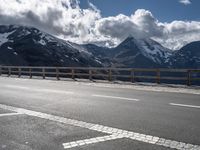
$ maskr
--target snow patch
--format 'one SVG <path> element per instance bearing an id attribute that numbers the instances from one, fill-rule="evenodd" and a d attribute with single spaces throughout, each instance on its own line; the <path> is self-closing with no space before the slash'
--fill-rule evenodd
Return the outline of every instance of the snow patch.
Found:
<path id="1" fill-rule="evenodd" d="M 18 53 L 16 52 L 12 53 L 15 55 L 18 55 Z"/>
<path id="2" fill-rule="evenodd" d="M 25 29 L 24 30 L 23 28 L 22 33 L 21 35 L 25 36 L 31 34 L 31 32 Z"/>
<path id="3" fill-rule="evenodd" d="M 8 46 L 7 48 L 10 50 L 14 49 Z"/>
<path id="4" fill-rule="evenodd" d="M 46 43 L 42 38 L 39 42 L 38 40 L 38 43 L 44 46 L 46 45 Z"/>
<path id="5" fill-rule="evenodd" d="M 97 59 L 94 60 L 98 63 L 101 64 L 103 63 Z"/>
<path id="6" fill-rule="evenodd" d="M 71 59 L 77 62 L 78 62 L 80 61 L 76 58 L 73 58 Z"/>
<path id="7" fill-rule="evenodd" d="M 24 27 L 20 33 L 19 32 L 17 36 L 18 38 L 29 35 L 30 33 L 31 35 L 31 32 L 27 30 L 26 30 Z"/>
<path id="8" fill-rule="evenodd" d="M 13 30 L 12 32 L 4 33 L 0 33 L 0 46 L 9 41 L 8 36 L 14 32 Z"/>
<path id="9" fill-rule="evenodd" d="M 42 33 L 41 37 L 42 39 L 46 39 L 46 41 L 51 42 L 55 41 L 53 37 L 49 35 L 47 35 L 43 33 Z"/>

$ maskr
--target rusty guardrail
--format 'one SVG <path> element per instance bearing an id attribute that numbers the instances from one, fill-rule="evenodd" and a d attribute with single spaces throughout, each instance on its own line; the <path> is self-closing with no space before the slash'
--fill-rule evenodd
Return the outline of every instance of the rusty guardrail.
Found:
<path id="1" fill-rule="evenodd" d="M 130 82 L 137 82 L 141 80 L 152 80 L 158 84 L 160 84 L 162 80 L 184 81 L 189 87 L 192 83 L 192 81 L 200 81 L 200 69 L 155 69 L 133 68 L 108 68 L 86 67 L 41 67 L 21 66 L 0 66 L 0 75 L 4 74 L 8 76 L 14 75 L 18 75 L 18 77 L 24 76 L 28 76 L 31 78 L 34 76 L 40 76 L 44 79 L 47 77 L 56 77 L 58 81 L 61 78 L 73 78 L 71 79 L 80 78 L 88 78 L 89 80 L 100 79 L 100 78 L 105 80 L 112 81 L 117 79 L 126 79 Z"/>

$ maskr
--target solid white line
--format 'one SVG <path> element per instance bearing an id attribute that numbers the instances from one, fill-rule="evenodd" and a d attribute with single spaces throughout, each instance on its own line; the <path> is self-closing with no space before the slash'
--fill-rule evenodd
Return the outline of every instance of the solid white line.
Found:
<path id="1" fill-rule="evenodd" d="M 170 103 L 170 105 L 183 107 L 196 108 L 200 109 L 200 106 L 194 105 L 190 105 L 182 104 Z"/>
<path id="2" fill-rule="evenodd" d="M 11 88 L 24 90 L 36 92 L 42 92 L 51 93 L 66 94 L 74 94 L 74 92 L 70 91 L 56 90 L 51 89 L 47 89 L 37 88 L 39 89 L 27 87 L 21 86 L 10 85 L 6 85 L 6 87 Z"/>
<path id="3" fill-rule="evenodd" d="M 0 104 L 0 108 L 16 112 L 24 114 L 31 116 L 37 117 L 48 120 L 66 124 L 75 126 L 88 129 L 91 130 L 100 132 L 110 134 L 111 137 L 109 138 L 112 138 L 112 135 L 119 135 L 119 138 L 127 138 L 138 141 L 151 144 L 158 145 L 165 147 L 181 150 L 184 149 L 191 149 L 198 150 L 200 149 L 200 145 L 197 145 L 189 144 L 177 141 L 170 140 L 155 136 L 138 133 L 121 129 L 105 126 L 97 124 L 89 123 L 77 120 L 71 119 L 44 113 L 33 111 L 21 108 L 14 107 L 6 105 Z"/>
<path id="4" fill-rule="evenodd" d="M 23 113 L 7 113 L 3 114 L 0 114 L 0 117 L 8 116 L 21 115 Z"/>
<path id="5" fill-rule="evenodd" d="M 98 97 L 106 98 L 117 99 L 125 100 L 134 101 L 139 101 L 139 99 L 128 98 L 122 97 L 109 96 L 105 95 L 98 95 L 95 94 L 91 96 Z"/>
<path id="6" fill-rule="evenodd" d="M 86 145 L 98 143 L 108 141 L 119 139 L 124 138 L 124 136 L 118 135 L 112 134 L 114 135 L 109 135 L 105 136 L 92 138 L 88 139 L 80 140 L 67 143 L 63 143 L 63 145 L 64 149 L 68 149 L 76 147 L 78 147 Z"/>

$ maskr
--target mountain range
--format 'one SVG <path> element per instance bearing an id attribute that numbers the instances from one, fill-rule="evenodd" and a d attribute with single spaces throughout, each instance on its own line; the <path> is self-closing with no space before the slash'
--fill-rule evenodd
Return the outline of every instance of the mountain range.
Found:
<path id="1" fill-rule="evenodd" d="M 200 41 L 193 42 L 183 47 L 179 50 L 174 51 L 164 47 L 157 42 L 149 38 L 137 39 L 132 36 L 127 37 L 124 41 L 117 46 L 113 48 L 102 47 L 92 44 L 78 44 L 68 41 L 63 40 L 55 37 L 38 29 L 32 27 L 13 25 L 0 25 L 0 65 L 25 66 L 53 66 L 96 67 L 120 67 L 143 68 L 200 68 Z"/>

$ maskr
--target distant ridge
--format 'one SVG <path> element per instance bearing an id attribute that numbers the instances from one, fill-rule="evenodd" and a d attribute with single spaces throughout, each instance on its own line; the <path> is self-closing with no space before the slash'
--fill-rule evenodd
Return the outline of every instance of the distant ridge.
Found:
<path id="1" fill-rule="evenodd" d="M 65 41 L 57 38 L 49 34 L 32 27 L 21 26 L 11 25 L 0 25 L 0 63 L 1 65 L 44 66 L 64 66 L 105 67 L 121 67 L 144 68 L 200 68 L 200 41 L 193 42 L 176 51 L 171 50 L 164 47 L 156 41 L 147 38 L 143 39 L 137 39 L 132 36 L 127 37 L 124 41 L 115 48 L 111 48 L 101 47 L 91 44 L 80 45 L 69 41 Z"/>

